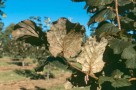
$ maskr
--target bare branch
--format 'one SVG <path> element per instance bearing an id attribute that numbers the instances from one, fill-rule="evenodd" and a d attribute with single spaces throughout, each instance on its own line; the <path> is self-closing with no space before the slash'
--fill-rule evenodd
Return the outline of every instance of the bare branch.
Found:
<path id="1" fill-rule="evenodd" d="M 119 30 L 120 29 L 121 30 L 120 17 L 119 19 L 118 8 L 118 0 L 115 0 L 115 8 L 117 20 Z"/>
<path id="2" fill-rule="evenodd" d="M 130 78 L 129 81 L 136 81 L 136 78 Z"/>

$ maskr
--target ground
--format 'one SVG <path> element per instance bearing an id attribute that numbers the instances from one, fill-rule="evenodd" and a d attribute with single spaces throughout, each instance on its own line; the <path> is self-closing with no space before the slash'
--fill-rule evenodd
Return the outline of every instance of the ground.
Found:
<path id="1" fill-rule="evenodd" d="M 30 78 L 28 75 L 27 77 L 24 75 L 20 75 L 14 71 L 19 70 L 21 71 L 26 70 L 33 70 L 33 69 L 36 65 L 32 63 L 30 65 L 26 66 L 19 66 L 16 64 L 10 63 L 13 62 L 10 58 L 1 58 L 0 61 L 0 90 L 65 90 L 64 86 L 64 82 L 65 83 L 67 78 L 71 76 L 71 73 L 70 72 L 66 72 L 62 70 L 54 70 L 51 72 L 55 75 L 54 78 L 48 79 L 50 80 L 46 79 L 37 79 L 39 80 L 30 79 Z M 69 90 L 89 90 L 88 86 L 87 88 L 83 88 L 79 87 L 81 88 L 73 88 Z M 26 61 L 32 62 L 32 60 L 27 58 L 27 59 L 24 60 Z"/>

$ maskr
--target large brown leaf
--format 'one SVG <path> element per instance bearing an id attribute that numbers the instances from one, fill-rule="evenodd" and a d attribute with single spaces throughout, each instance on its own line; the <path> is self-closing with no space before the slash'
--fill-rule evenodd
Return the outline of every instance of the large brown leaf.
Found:
<path id="1" fill-rule="evenodd" d="M 16 39 L 24 38 L 32 36 L 33 37 L 39 37 L 38 34 L 37 30 L 36 32 L 37 29 L 36 24 L 33 22 L 29 20 L 26 20 L 22 21 L 16 25 L 15 29 L 12 33 L 12 35 L 13 39 L 17 40 Z"/>
<path id="2" fill-rule="evenodd" d="M 107 45 L 108 41 L 104 38 L 102 38 L 100 42 L 97 42 L 95 37 L 90 37 L 82 48 L 82 52 L 80 54 L 76 59 L 77 59 L 77 63 L 78 61 L 82 66 L 82 71 L 86 72 L 90 74 L 96 73 L 101 71 L 103 69 L 105 62 L 104 64 L 103 58 L 103 54 Z"/>
<path id="3" fill-rule="evenodd" d="M 56 56 L 61 54 L 63 57 L 68 58 L 76 56 L 80 51 L 82 42 L 82 40 L 84 33 L 85 29 L 84 26 L 81 25 L 77 23 L 71 23 L 68 19 L 64 18 L 60 18 L 59 20 L 52 23 L 51 26 L 51 31 L 50 29 L 47 33 L 47 38 L 50 45 L 49 48 L 49 50 L 54 57 L 56 57 Z"/>

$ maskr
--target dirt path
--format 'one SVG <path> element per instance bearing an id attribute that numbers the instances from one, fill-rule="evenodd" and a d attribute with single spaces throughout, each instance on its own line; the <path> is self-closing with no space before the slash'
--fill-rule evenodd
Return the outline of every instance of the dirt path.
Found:
<path id="1" fill-rule="evenodd" d="M 21 90 L 21 88 L 24 88 L 24 90 L 26 89 L 27 90 L 37 90 L 34 88 L 38 87 L 43 88 L 47 90 L 52 87 L 55 87 L 59 85 L 63 85 L 66 80 L 66 77 L 67 79 L 70 75 L 70 73 L 65 73 L 58 76 L 58 77 L 53 79 L 47 80 L 27 80 L 15 82 L 11 82 L 6 84 L 0 84 L 0 90 Z"/>
<path id="2" fill-rule="evenodd" d="M 62 85 L 63 85 L 66 80 L 66 78 L 70 77 L 71 73 L 67 72 L 62 72 L 56 76 L 55 77 L 55 78 L 47 80 L 32 80 L 28 79 L 24 80 L 11 81 L 6 83 L 0 83 L 0 90 L 47 90 L 52 87 L 56 87 Z M 18 69 L 20 70 L 25 69 L 29 69 L 29 70 L 33 69 L 35 65 L 25 66 L 24 67 L 15 65 L 11 65 L 6 66 L 0 66 L 0 73 L 11 71 Z M 3 60 L 4 64 L 6 62 L 10 62 L 10 60 Z M 42 89 L 35 89 L 37 88 L 44 88 Z M 1 60 L 0 60 L 1 63 L 3 61 Z"/>

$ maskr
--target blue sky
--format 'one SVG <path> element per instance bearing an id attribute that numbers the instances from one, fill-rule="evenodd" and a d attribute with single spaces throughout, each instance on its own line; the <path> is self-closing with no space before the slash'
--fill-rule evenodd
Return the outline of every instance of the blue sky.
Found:
<path id="1" fill-rule="evenodd" d="M 85 4 L 86 3 L 77 3 L 73 2 L 70 0 L 8 0 L 6 1 L 6 5 L 5 9 L 2 10 L 7 14 L 7 18 L 3 19 L 3 21 L 5 24 L 5 26 L 7 26 L 11 23 L 17 23 L 21 21 L 22 20 L 28 19 L 30 16 L 34 16 L 49 17 L 51 18 L 51 22 L 52 21 L 56 20 L 61 17 L 65 17 L 67 18 L 72 17 L 72 21 L 74 22 L 78 22 L 85 26 L 87 30 L 87 34 L 89 31 L 87 27 L 87 23 L 89 19 L 89 15 L 85 12 L 87 11 L 83 9 Z"/>

